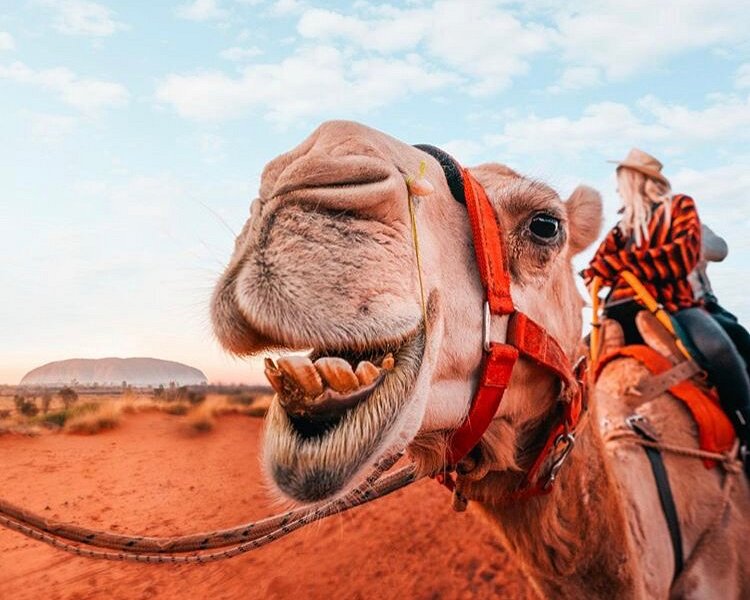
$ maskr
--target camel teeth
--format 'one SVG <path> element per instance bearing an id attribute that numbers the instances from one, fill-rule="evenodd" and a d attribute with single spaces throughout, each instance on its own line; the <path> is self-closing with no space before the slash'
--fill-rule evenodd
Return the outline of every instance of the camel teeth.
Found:
<path id="1" fill-rule="evenodd" d="M 276 365 L 272 359 L 268 357 L 267 356 L 264 360 L 264 365 L 266 369 L 277 369 Z"/>
<path id="2" fill-rule="evenodd" d="M 265 367 L 264 373 L 270 384 L 277 394 L 281 394 L 283 390 L 283 377 L 281 373 L 274 368 Z"/>
<path id="3" fill-rule="evenodd" d="M 381 367 L 385 370 L 392 370 L 395 365 L 395 360 L 392 353 L 388 353 L 382 360 Z"/>
<path id="4" fill-rule="evenodd" d="M 286 356 L 278 359 L 278 366 L 280 370 L 297 384 L 307 396 L 315 397 L 322 393 L 324 388 L 323 383 L 319 374 L 312 362 L 307 356 Z"/>
<path id="5" fill-rule="evenodd" d="M 380 374 L 380 369 L 369 361 L 361 361 L 358 365 L 355 371 L 355 374 L 361 386 L 367 386 L 374 382 Z"/>
<path id="6" fill-rule="evenodd" d="M 351 366 L 346 360 L 336 357 L 324 357 L 319 359 L 315 362 L 315 366 L 322 377 L 329 386 L 336 391 L 342 393 L 351 391 L 359 387 L 359 381 Z"/>

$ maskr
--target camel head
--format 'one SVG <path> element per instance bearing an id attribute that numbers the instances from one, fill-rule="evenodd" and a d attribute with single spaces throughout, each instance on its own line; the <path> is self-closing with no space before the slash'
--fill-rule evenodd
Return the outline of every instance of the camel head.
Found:
<path id="1" fill-rule="evenodd" d="M 278 392 L 267 417 L 264 445 L 265 467 L 275 487 L 286 497 L 308 504 L 341 495 L 360 483 L 376 461 L 427 438 L 444 441 L 466 416 L 477 380 L 482 351 L 482 316 L 484 296 L 477 270 L 466 208 L 453 197 L 440 164 L 425 152 L 357 123 L 337 121 L 324 123 L 297 147 L 271 161 L 265 168 L 249 220 L 236 241 L 234 254 L 213 295 L 212 316 L 216 335 L 227 351 L 246 356 L 274 349 L 305 352 L 267 361 L 266 373 Z M 565 202 L 549 187 L 498 164 L 486 164 L 471 170 L 490 198 L 504 234 L 515 305 L 545 327 L 572 356 L 580 338 L 582 301 L 576 288 L 570 259 L 596 239 L 602 221 L 599 194 L 582 186 Z M 554 400 L 555 381 L 531 365 L 519 360 L 497 417 L 505 422 L 510 447 L 517 428 L 546 414 Z M 421 263 L 421 287 L 416 258 L 406 179 L 417 175 L 423 162 L 433 191 L 413 201 Z M 445 449 L 435 442 L 433 461 Z"/>

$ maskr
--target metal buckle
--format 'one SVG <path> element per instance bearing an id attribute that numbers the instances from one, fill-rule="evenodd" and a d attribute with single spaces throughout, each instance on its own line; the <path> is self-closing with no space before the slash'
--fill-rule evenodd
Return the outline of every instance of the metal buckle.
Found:
<path id="1" fill-rule="evenodd" d="M 489 352 L 490 348 L 490 334 L 491 314 L 488 300 L 484 302 L 483 319 L 483 348 L 485 352 Z"/>
<path id="2" fill-rule="evenodd" d="M 489 303 L 486 299 L 483 308 L 483 332 L 482 336 L 483 342 L 483 349 L 486 353 L 490 351 L 491 343 L 491 334 L 492 316 Z M 504 344 L 507 342 L 507 334 L 510 315 L 496 315 L 498 319 L 502 319 L 502 340 L 498 340 L 497 343 Z"/>
<path id="3" fill-rule="evenodd" d="M 544 485 L 544 490 L 548 490 L 553 485 L 560 470 L 574 447 L 576 440 L 574 434 L 570 432 L 559 434 L 554 443 L 553 453 L 554 457 L 547 476 L 547 479 Z M 560 445 L 565 445 L 560 451 Z"/>
<path id="4" fill-rule="evenodd" d="M 659 438 L 658 435 L 651 425 L 647 418 L 640 414 L 636 413 L 626 418 L 625 421 L 626 425 L 634 432 L 638 435 L 652 442 L 658 442 Z"/>

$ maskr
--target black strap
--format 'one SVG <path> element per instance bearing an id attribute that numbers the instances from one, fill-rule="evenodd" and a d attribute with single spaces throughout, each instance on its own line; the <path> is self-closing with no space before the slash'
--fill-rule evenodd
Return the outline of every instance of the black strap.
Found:
<path id="1" fill-rule="evenodd" d="M 673 581 L 677 579 L 684 567 L 684 559 L 681 530 L 678 516 L 666 469 L 660 451 L 653 447 L 642 446 L 649 461 L 655 481 L 661 504 L 668 528 L 674 553 L 674 572 Z M 650 430 L 650 426 L 644 417 L 640 415 L 635 415 L 627 420 L 630 428 L 642 438 L 652 442 L 658 441 L 654 433 Z"/>
<path id="2" fill-rule="evenodd" d="M 448 185 L 455 199 L 460 203 L 465 204 L 465 194 L 463 178 L 460 167 L 457 161 L 446 152 L 439 148 L 428 144 L 416 144 L 415 147 L 425 152 L 437 160 L 441 166 L 445 175 Z"/>

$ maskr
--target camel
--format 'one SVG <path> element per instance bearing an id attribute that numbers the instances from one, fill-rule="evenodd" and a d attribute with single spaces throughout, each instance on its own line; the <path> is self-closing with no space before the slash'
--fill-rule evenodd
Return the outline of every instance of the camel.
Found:
<path id="1" fill-rule="evenodd" d="M 266 372 L 277 393 L 268 413 L 263 443 L 264 466 L 273 487 L 281 496 L 305 505 L 343 496 L 358 485 L 378 460 L 405 449 L 424 474 L 443 470 L 450 436 L 465 419 L 477 383 L 482 352 L 483 296 L 465 207 L 455 200 L 440 164 L 428 153 L 353 121 L 325 122 L 297 147 L 271 161 L 264 170 L 258 196 L 212 299 L 212 318 L 216 336 L 225 349 L 238 355 L 253 355 L 272 349 L 312 352 L 266 360 Z M 720 508 L 722 471 L 706 469 L 699 460 L 665 454 L 683 530 L 687 567 L 674 583 L 672 549 L 647 460 L 640 447 L 603 442 L 603 431 L 632 412 L 632 400 L 624 401 L 625 390 L 646 375 L 645 368 L 631 359 L 620 359 L 607 366 L 592 394 L 588 418 L 551 494 L 506 502 L 529 466 L 529 452 L 555 407 L 559 383 L 547 372 L 523 358 L 515 365 L 505 397 L 466 470 L 464 493 L 497 531 L 508 551 L 519 561 L 540 596 L 554 598 L 682 598 L 750 597 L 750 563 L 740 551 L 749 534 L 750 494 L 744 476 L 733 491 L 727 510 L 705 540 Z M 583 300 L 575 285 L 571 259 L 598 237 L 602 219 L 601 198 L 595 190 L 580 185 L 565 202 L 547 184 L 522 176 L 502 164 L 489 163 L 469 170 L 487 193 L 504 236 L 514 304 L 548 330 L 572 362 L 580 352 Z M 694 424 L 681 404 L 666 394 L 640 408 L 665 438 L 695 447 Z M 421 171 L 420 197 L 409 186 Z"/>

